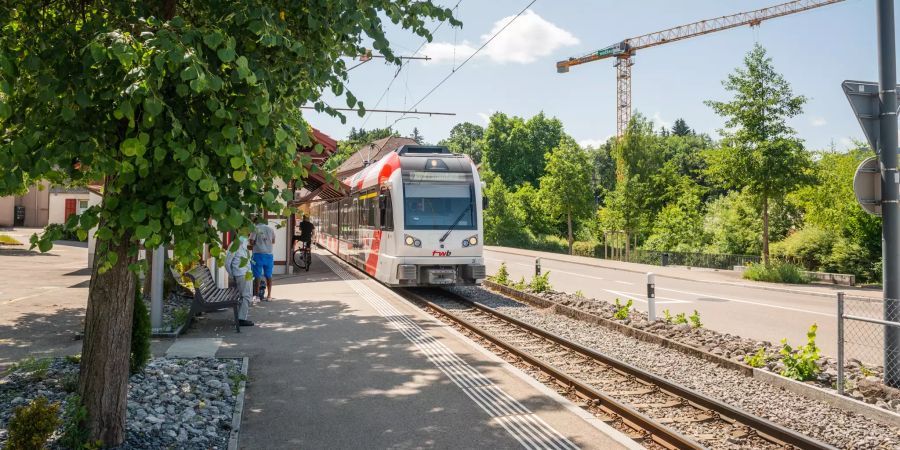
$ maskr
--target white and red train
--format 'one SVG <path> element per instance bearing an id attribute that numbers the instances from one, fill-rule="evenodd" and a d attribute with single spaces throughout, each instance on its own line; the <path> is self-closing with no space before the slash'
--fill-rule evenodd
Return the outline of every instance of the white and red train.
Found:
<path id="1" fill-rule="evenodd" d="M 453 154 L 445 147 L 406 145 L 387 155 L 350 178 L 347 182 L 351 189 L 350 196 L 337 201 L 314 204 L 310 209 L 311 220 L 316 227 L 315 242 L 388 286 L 438 286 L 479 284 L 486 276 L 483 255 L 483 206 L 482 187 L 477 167 L 467 155 Z"/>

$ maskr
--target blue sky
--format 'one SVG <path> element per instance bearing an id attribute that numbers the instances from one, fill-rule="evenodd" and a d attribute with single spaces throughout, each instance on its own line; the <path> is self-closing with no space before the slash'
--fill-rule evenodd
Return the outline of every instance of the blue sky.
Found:
<path id="1" fill-rule="evenodd" d="M 498 111 L 527 118 L 542 111 L 561 120 L 567 133 L 583 144 L 603 141 L 615 133 L 615 70 L 611 59 L 574 67 L 568 74 L 556 74 L 555 61 L 593 51 L 627 38 L 703 19 L 769 6 L 784 0 L 645 0 L 637 1 L 541 0 L 417 107 L 423 111 L 455 112 L 456 116 L 419 116 L 399 122 L 393 127 L 406 136 L 416 126 L 428 141 L 435 142 L 447 136 L 454 125 L 465 120 L 485 126 L 488 114 Z M 875 2 L 871 0 L 851 0 L 766 22 L 757 28 L 742 27 L 637 52 L 633 69 L 632 96 L 634 109 L 668 127 L 676 118 L 684 118 L 692 128 L 715 136 L 723 123 L 702 101 L 729 98 L 720 81 L 742 63 L 743 56 L 757 41 L 768 50 L 777 70 L 792 84 L 795 92 L 809 98 L 803 114 L 791 122 L 809 149 L 848 148 L 853 140 L 864 138 L 839 85 L 843 79 L 877 80 Z M 428 62 L 413 61 L 404 68 L 378 107 L 386 109 L 409 108 L 444 77 L 457 65 L 505 20 L 514 15 L 529 2 L 522 0 L 461 0 L 457 15 L 463 22 L 463 28 L 442 27 L 420 53 L 435 59 Z M 376 59 L 350 72 L 349 89 L 372 109 L 398 68 Z M 344 139 L 351 127 L 375 128 L 390 125 L 400 116 L 373 113 L 362 119 L 350 112 L 346 124 L 323 114 L 306 111 L 305 116 L 314 126 L 335 138 Z M 425 40 L 393 28 L 388 34 L 398 54 L 409 55 Z M 344 101 L 326 97 L 333 106 L 345 106 Z M 438 1 L 452 7 L 457 0 Z"/>

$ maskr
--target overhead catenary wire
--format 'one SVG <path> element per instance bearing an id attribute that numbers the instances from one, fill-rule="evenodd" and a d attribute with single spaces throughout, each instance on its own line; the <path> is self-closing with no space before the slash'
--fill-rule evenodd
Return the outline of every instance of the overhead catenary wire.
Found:
<path id="1" fill-rule="evenodd" d="M 373 108 L 378 108 L 395 81 L 405 66 L 401 61 L 400 66 L 380 96 Z M 416 56 L 424 47 L 429 42 L 427 39 L 413 52 L 412 56 Z M 441 28 L 446 21 L 444 18 L 433 30 L 429 31 L 432 36 Z M 364 128 L 371 116 L 367 114 L 360 128 Z M 457 9 L 462 0 L 458 0 L 452 9 L 453 10 Z"/>
<path id="2" fill-rule="evenodd" d="M 488 45 L 507 28 L 513 23 L 538 0 L 533 0 L 502 27 L 482 44 L 479 48 L 468 57 L 458 66 L 454 68 L 439 82 L 433 87 L 421 98 L 408 109 L 413 110 L 433 93 L 463 67 L 482 50 Z M 394 124 L 405 117 L 403 115 L 394 122 Z"/>

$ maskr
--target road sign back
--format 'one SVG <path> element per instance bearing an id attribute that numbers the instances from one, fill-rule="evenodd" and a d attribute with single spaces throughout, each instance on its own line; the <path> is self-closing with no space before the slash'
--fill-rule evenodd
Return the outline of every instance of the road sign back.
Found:
<path id="1" fill-rule="evenodd" d="M 878 83 L 874 82 L 856 81 L 848 80 L 841 83 L 842 87 L 861 126 L 871 147 L 874 151 L 878 152 L 877 142 L 880 131 L 880 123 L 879 121 L 880 113 L 879 90 Z M 900 101 L 900 89 L 897 90 L 898 101 Z"/>
<path id="2" fill-rule="evenodd" d="M 859 203 L 864 210 L 872 215 L 881 216 L 882 212 L 881 177 L 879 165 L 877 157 L 870 157 L 863 161 L 859 166 L 855 174 L 853 182 L 854 193 Z"/>

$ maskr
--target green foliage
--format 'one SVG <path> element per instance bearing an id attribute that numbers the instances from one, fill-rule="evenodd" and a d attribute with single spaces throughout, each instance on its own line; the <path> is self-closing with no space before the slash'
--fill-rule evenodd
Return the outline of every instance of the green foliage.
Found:
<path id="1" fill-rule="evenodd" d="M 701 252 L 707 246 L 708 236 L 704 228 L 703 207 L 697 186 L 683 188 L 681 195 L 676 201 L 665 206 L 657 216 L 654 222 L 651 233 L 644 244 L 644 248 L 650 250 L 684 252 Z"/>
<path id="2" fill-rule="evenodd" d="M 688 317 L 690 324 L 692 328 L 701 328 L 703 325 L 701 321 L 700 316 L 697 310 L 694 310 L 692 315 Z"/>
<path id="3" fill-rule="evenodd" d="M 685 313 L 677 313 L 675 317 L 672 322 L 674 324 L 687 324 L 688 320 Z"/>
<path id="4" fill-rule="evenodd" d="M 671 314 L 669 309 L 666 309 L 662 311 L 663 315 L 663 319 L 665 323 L 669 324 L 673 323 L 673 317 Z"/>
<path id="5" fill-rule="evenodd" d="M 505 262 L 501 262 L 497 272 L 492 278 L 491 276 L 491 281 L 505 286 L 510 283 L 509 277 L 509 273 Z"/>
<path id="6" fill-rule="evenodd" d="M 794 351 L 787 343 L 787 339 L 782 339 L 781 360 L 785 367 L 781 374 L 786 377 L 800 381 L 813 380 L 820 370 L 817 364 L 819 357 L 819 349 L 816 345 L 815 341 L 817 329 L 817 325 L 813 324 L 810 328 L 807 334 L 807 344 L 801 346 Z"/>
<path id="7" fill-rule="evenodd" d="M 33 450 L 40 450 L 45 448 L 47 441 L 60 424 L 58 414 L 60 407 L 59 403 L 49 403 L 45 397 L 39 396 L 27 406 L 20 406 L 15 409 L 8 425 L 8 433 L 7 445 L 10 449 Z"/>
<path id="8" fill-rule="evenodd" d="M 182 306 L 184 307 L 175 308 L 172 313 L 171 325 L 173 329 L 176 329 L 182 325 L 187 323 L 190 318 L 190 308 L 186 306 Z"/>
<path id="9" fill-rule="evenodd" d="M 861 363 L 860 362 L 859 367 L 860 373 L 865 377 L 875 376 L 875 372 L 871 370 L 866 367 Z"/>
<path id="10" fill-rule="evenodd" d="M 509 203 L 515 216 L 519 222 L 520 226 L 528 230 L 532 236 L 554 235 L 559 233 L 560 218 L 556 215 L 550 214 L 546 208 L 546 201 L 543 197 L 543 192 L 539 190 L 530 184 L 526 183 L 521 185 L 514 191 L 510 193 L 510 198 Z"/>
<path id="11" fill-rule="evenodd" d="M 567 225 L 568 249 L 571 254 L 574 240 L 573 223 L 591 215 L 593 208 L 593 197 L 590 190 L 584 188 L 591 185 L 588 154 L 579 148 L 572 138 L 563 138 L 557 147 L 546 155 L 546 167 L 544 175 L 540 179 L 540 196 L 543 201 L 544 209 L 548 215 L 561 218 Z"/>
<path id="12" fill-rule="evenodd" d="M 72 373 L 67 373 L 61 376 L 59 380 L 59 384 L 66 393 L 72 393 L 76 392 L 78 388 L 79 378 L 79 374 L 76 372 L 70 372 Z"/>
<path id="13" fill-rule="evenodd" d="M 808 171 L 812 164 L 809 154 L 804 151 L 802 143 L 795 135 L 795 131 L 787 124 L 787 120 L 800 114 L 807 98 L 794 95 L 789 83 L 774 68 L 764 49 L 758 44 L 746 56 L 743 68 L 739 68 L 723 82 L 725 89 L 735 94 L 730 102 L 710 101 L 705 103 L 725 119 L 727 128 L 719 131 L 724 137 L 720 148 L 712 150 L 708 154 L 709 174 L 715 179 L 721 181 L 726 188 L 744 189 L 759 199 L 760 213 L 766 222 L 770 199 L 777 202 L 794 189 L 810 181 Z M 768 233 L 762 232 L 763 255 L 768 263 Z"/>
<path id="14" fill-rule="evenodd" d="M 597 257 L 602 256 L 603 252 L 603 245 L 598 242 L 592 242 L 576 241 L 573 245 L 572 255 L 591 257 Z"/>
<path id="15" fill-rule="evenodd" d="M 52 362 L 52 358 L 36 358 L 29 356 L 10 366 L 5 372 L 7 374 L 16 373 L 32 381 L 41 381 L 46 379 L 48 370 Z"/>
<path id="16" fill-rule="evenodd" d="M 511 205 L 511 196 L 502 179 L 489 171 L 483 174 L 487 186 L 484 192 L 489 201 L 489 206 L 484 211 L 483 219 L 485 231 L 485 244 L 500 245 L 514 246 L 529 241 L 528 235 L 519 222 Z"/>
<path id="17" fill-rule="evenodd" d="M 624 320 L 628 318 L 630 310 L 633 304 L 633 299 L 628 299 L 626 304 L 621 304 L 620 299 L 616 298 L 614 303 L 615 305 L 615 311 L 613 315 L 615 319 L 620 320 Z"/>
<path id="18" fill-rule="evenodd" d="M 836 238 L 833 232 L 810 225 L 792 234 L 782 241 L 772 244 L 771 253 L 776 258 L 796 264 L 810 270 L 819 270 L 832 252 Z"/>
<path id="19" fill-rule="evenodd" d="M 752 367 L 757 368 L 764 367 L 767 363 L 769 358 L 766 354 L 764 347 L 760 347 L 756 353 L 746 358 L 745 362 Z"/>
<path id="20" fill-rule="evenodd" d="M 151 331 L 151 326 L 149 312 L 144 301 L 136 291 L 134 303 L 131 341 L 130 360 L 130 371 L 132 375 L 141 372 L 151 357 L 150 345 Z"/>
<path id="21" fill-rule="evenodd" d="M 83 237 L 78 235 L 78 231 L 69 227 L 65 224 L 57 223 L 46 225 L 44 232 L 48 237 L 52 236 L 52 240 L 60 240 L 79 241 L 83 242 L 87 241 L 87 235 L 83 233 Z"/>
<path id="22" fill-rule="evenodd" d="M 81 360 L 81 355 L 80 353 L 78 354 L 65 356 L 65 360 L 70 363 L 73 364 L 80 364 Z"/>
<path id="23" fill-rule="evenodd" d="M 797 284 L 804 284 L 809 282 L 809 279 L 803 274 L 801 269 L 795 265 L 788 263 L 778 262 L 774 262 L 767 265 L 764 263 L 751 263 L 743 273 L 743 278 L 756 281 Z"/>
<path id="24" fill-rule="evenodd" d="M 65 449 L 80 450 L 93 450 L 102 448 L 102 443 L 98 441 L 93 443 L 89 439 L 89 433 L 85 426 L 88 415 L 87 410 L 81 403 L 81 399 L 77 394 L 73 394 L 66 397 L 65 407 L 63 415 L 63 429 L 59 442 Z"/>
<path id="25" fill-rule="evenodd" d="M 437 145 L 447 146 L 451 152 L 465 154 L 469 156 L 475 164 L 481 164 L 483 153 L 483 144 L 484 128 L 476 124 L 469 122 L 463 122 L 454 126 L 451 130 L 448 138 L 440 141 Z"/>
<path id="26" fill-rule="evenodd" d="M 672 135 L 685 137 L 684 136 L 694 135 L 694 131 L 689 127 L 684 119 L 679 118 L 675 120 L 671 131 Z"/>
<path id="27" fill-rule="evenodd" d="M 526 281 L 524 276 L 517 282 L 515 282 L 510 285 L 511 288 L 518 290 L 523 291 L 528 287 L 528 283 Z"/>
<path id="28" fill-rule="evenodd" d="M 585 294 L 580 290 L 577 290 L 574 295 L 579 298 L 585 298 Z"/>
<path id="29" fill-rule="evenodd" d="M 550 271 L 547 271 L 540 275 L 536 275 L 530 282 L 528 286 L 528 289 L 536 293 L 542 293 L 550 291 L 552 287 L 549 280 Z"/>
<path id="30" fill-rule="evenodd" d="M 527 183 L 537 186 L 544 169 L 545 154 L 558 146 L 564 134 L 561 122 L 555 118 L 547 118 L 542 112 L 526 121 L 519 117 L 511 117 L 501 113 L 494 113 L 490 118 L 488 126 L 484 131 L 483 142 L 483 157 L 489 168 L 493 171 L 509 186 L 515 187 Z"/>
<path id="31" fill-rule="evenodd" d="M 247 376 L 240 372 L 234 372 L 230 374 L 229 373 L 230 385 L 233 396 L 237 396 L 239 392 L 240 388 L 240 383 L 248 380 Z"/>

